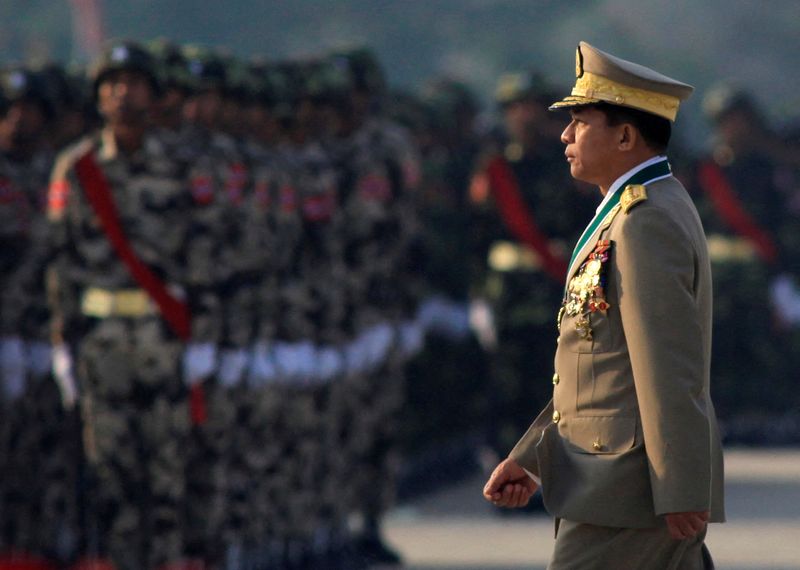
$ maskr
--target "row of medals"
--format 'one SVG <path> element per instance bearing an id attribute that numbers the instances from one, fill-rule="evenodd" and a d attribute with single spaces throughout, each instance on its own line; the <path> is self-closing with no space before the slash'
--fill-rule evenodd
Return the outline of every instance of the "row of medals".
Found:
<path id="1" fill-rule="evenodd" d="M 598 311 L 605 314 L 610 306 L 606 300 L 604 290 L 606 278 L 604 270 L 605 264 L 608 260 L 611 246 L 610 240 L 600 240 L 576 274 L 570 281 L 565 298 L 563 302 L 557 318 L 558 329 L 560 333 L 563 316 L 577 317 L 575 324 L 576 332 L 582 340 L 592 340 L 592 330 L 589 315 Z"/>

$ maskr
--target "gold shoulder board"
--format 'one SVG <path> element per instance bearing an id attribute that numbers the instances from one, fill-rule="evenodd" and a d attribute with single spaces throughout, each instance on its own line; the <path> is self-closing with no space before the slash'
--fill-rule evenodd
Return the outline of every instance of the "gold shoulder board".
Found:
<path id="1" fill-rule="evenodd" d="M 620 198 L 620 204 L 623 210 L 627 214 L 637 204 L 647 200 L 647 196 L 646 187 L 643 185 L 627 185 L 625 188 Z"/>

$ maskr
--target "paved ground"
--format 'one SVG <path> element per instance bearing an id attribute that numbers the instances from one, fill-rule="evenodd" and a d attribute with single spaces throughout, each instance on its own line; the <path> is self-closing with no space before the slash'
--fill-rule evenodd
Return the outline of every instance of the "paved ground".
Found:
<path id="1" fill-rule="evenodd" d="M 544 515 L 497 516 L 481 497 L 482 478 L 477 477 L 454 487 L 401 507 L 392 512 L 387 522 L 387 538 L 403 555 L 410 570 L 544 570 L 552 548 L 553 522 Z M 726 453 L 726 483 L 728 523 L 710 527 L 707 542 L 719 570 L 800 570 L 800 449 L 775 449 L 767 450 L 729 449 Z"/>

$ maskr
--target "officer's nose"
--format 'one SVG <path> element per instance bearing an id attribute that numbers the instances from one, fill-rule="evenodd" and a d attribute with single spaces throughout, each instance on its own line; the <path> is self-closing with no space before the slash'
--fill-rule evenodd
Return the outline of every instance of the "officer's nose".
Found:
<path id="1" fill-rule="evenodd" d="M 570 122 L 564 130 L 561 135 L 560 139 L 563 144 L 571 144 L 574 140 L 574 122 Z"/>

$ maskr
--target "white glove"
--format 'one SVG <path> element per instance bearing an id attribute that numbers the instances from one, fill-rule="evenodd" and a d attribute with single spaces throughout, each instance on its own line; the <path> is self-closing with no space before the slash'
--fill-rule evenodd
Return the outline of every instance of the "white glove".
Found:
<path id="1" fill-rule="evenodd" d="M 294 344 L 294 352 L 300 378 L 305 382 L 309 381 L 313 382 L 318 379 L 317 374 L 317 347 L 310 341 L 304 341 L 299 343 Z"/>
<path id="2" fill-rule="evenodd" d="M 221 385 L 227 388 L 232 388 L 238 385 L 242 380 L 248 364 L 248 353 L 243 349 L 222 349 L 220 356 L 218 378 Z"/>
<path id="3" fill-rule="evenodd" d="M 345 367 L 344 355 L 338 350 L 331 346 L 325 346 L 317 349 L 317 364 L 318 368 L 317 375 L 321 380 L 327 382 L 331 380 L 342 373 Z"/>
<path id="4" fill-rule="evenodd" d="M 34 378 L 42 378 L 52 370 L 52 361 L 51 348 L 48 342 L 37 341 L 31 341 L 26 344 L 26 352 L 27 366 Z"/>
<path id="5" fill-rule="evenodd" d="M 248 385 L 252 388 L 256 388 L 275 381 L 278 376 L 271 349 L 265 341 L 256 342 L 251 351 L 250 368 L 248 376 Z"/>
<path id="6" fill-rule="evenodd" d="M 486 299 L 474 299 L 470 305 L 469 312 L 469 319 L 470 325 L 482 347 L 486 349 L 494 349 L 497 345 L 497 334 L 493 312 Z"/>
<path id="7" fill-rule="evenodd" d="M 212 343 L 191 343 L 186 346 L 183 356 L 183 379 L 187 386 L 193 386 L 203 381 L 211 376 L 214 372 L 216 367 L 217 351 L 216 346 Z"/>
<path id="8" fill-rule="evenodd" d="M 788 324 L 797 324 L 800 320 L 800 292 L 792 276 L 785 274 L 781 274 L 773 280 L 770 286 L 770 299 L 773 307 L 779 318 Z"/>
<path id="9" fill-rule="evenodd" d="M 348 373 L 359 374 L 363 372 L 366 368 L 367 357 L 364 339 L 362 334 L 350 342 L 345 349 L 345 355 L 346 365 Z"/>
<path id="10" fill-rule="evenodd" d="M 400 324 L 398 329 L 399 342 L 401 353 L 405 359 L 410 359 L 421 351 L 424 345 L 425 332 L 422 326 L 416 321 L 409 320 Z"/>
<path id="11" fill-rule="evenodd" d="M 23 394 L 26 384 L 26 370 L 25 347 L 23 341 L 18 336 L 11 336 L 0 339 L 0 375 L 2 378 L 2 389 L 7 401 L 15 401 Z"/>
<path id="12" fill-rule="evenodd" d="M 77 383 L 74 376 L 72 358 L 67 344 L 58 344 L 53 347 L 52 352 L 52 369 L 55 380 L 61 393 L 62 404 L 66 410 L 72 409 L 77 401 L 78 393 Z"/>
<path id="13" fill-rule="evenodd" d="M 375 369 L 381 366 L 386 360 L 390 349 L 394 340 L 394 333 L 391 326 L 387 324 L 381 324 L 372 327 L 368 330 L 366 340 L 367 364 L 370 369 Z"/>

